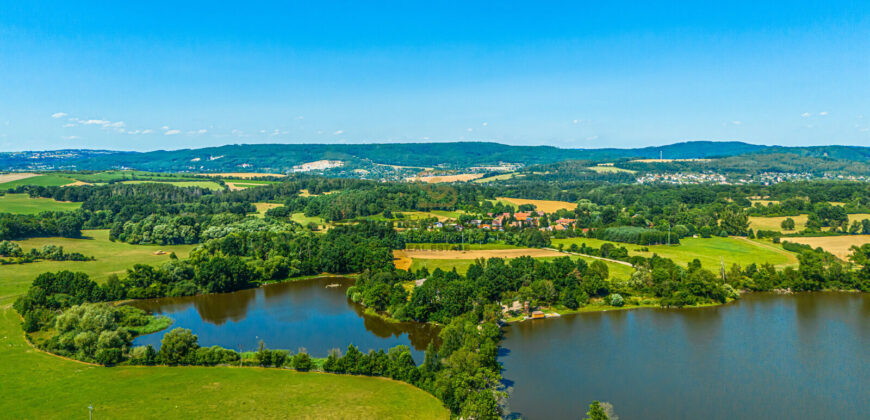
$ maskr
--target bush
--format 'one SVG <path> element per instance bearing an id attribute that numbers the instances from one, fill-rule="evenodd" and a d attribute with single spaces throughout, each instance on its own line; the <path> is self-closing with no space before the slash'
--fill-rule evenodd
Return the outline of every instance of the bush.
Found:
<path id="1" fill-rule="evenodd" d="M 624 306 L 625 302 L 623 297 L 619 294 L 615 293 L 609 296 L 609 303 L 611 306 L 620 307 Z"/>

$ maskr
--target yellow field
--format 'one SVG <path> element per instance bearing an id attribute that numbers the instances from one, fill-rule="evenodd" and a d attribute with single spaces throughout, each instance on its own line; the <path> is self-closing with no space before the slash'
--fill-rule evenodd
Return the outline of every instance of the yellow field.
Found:
<path id="1" fill-rule="evenodd" d="M 394 266 L 398 269 L 403 270 L 407 270 L 411 267 L 412 259 L 408 257 L 404 250 L 393 250 L 394 260 Z"/>
<path id="2" fill-rule="evenodd" d="M 261 177 L 285 177 L 285 174 L 267 173 L 240 172 L 239 172 L 232 172 L 228 173 L 202 173 L 197 175 L 200 175 L 213 177 L 226 178 L 251 179 Z"/>
<path id="3" fill-rule="evenodd" d="M 805 237 L 787 238 L 783 239 L 791 242 L 809 245 L 814 248 L 819 247 L 833 254 L 839 258 L 848 261 L 848 257 L 851 253 L 850 248 L 854 245 L 860 246 L 864 244 L 870 243 L 870 235 L 844 235 L 842 236 L 812 237 Z"/>
<path id="4" fill-rule="evenodd" d="M 4 174 L 0 174 L 0 184 L 13 181 L 34 177 L 40 175 L 35 173 L 6 173 Z"/>
<path id="5" fill-rule="evenodd" d="M 630 162 L 653 163 L 657 163 L 678 162 L 707 162 L 712 159 L 635 159 Z"/>
<path id="6" fill-rule="evenodd" d="M 513 178 L 515 174 L 511 173 L 506 173 L 508 174 L 504 174 L 496 175 L 484 178 L 475 179 L 473 182 L 478 183 L 485 183 L 493 181 L 501 180 L 505 180 Z M 517 176 L 521 176 L 523 175 L 519 175 Z"/>
<path id="7" fill-rule="evenodd" d="M 593 166 L 585 168 L 595 172 L 602 173 L 614 173 L 623 172 L 630 173 L 634 173 L 637 171 L 625 169 L 612 166 Z"/>
<path id="8" fill-rule="evenodd" d="M 480 173 L 474 173 L 472 174 L 442 175 L 434 176 L 412 177 L 406 178 L 407 181 L 412 182 L 437 183 L 450 182 L 468 182 L 483 177 L 484 174 Z"/>
<path id="9" fill-rule="evenodd" d="M 749 227 L 755 231 L 762 230 L 779 231 L 783 231 L 780 224 L 789 217 L 795 221 L 795 227 L 794 231 L 800 231 L 806 228 L 807 214 L 801 214 L 803 215 L 779 217 L 767 217 L 753 216 L 749 217 Z"/>
<path id="10" fill-rule="evenodd" d="M 552 250 L 532 248 L 513 248 L 509 249 L 498 249 L 476 250 L 461 251 L 439 250 L 404 250 L 405 257 L 412 259 L 445 260 L 472 260 L 480 258 L 515 258 L 523 256 L 530 256 L 535 258 L 548 257 L 557 257 L 566 256 L 563 253 Z"/>
<path id="11" fill-rule="evenodd" d="M 256 208 L 257 212 L 257 216 L 262 217 L 264 216 L 266 211 L 270 209 L 282 206 L 284 204 L 276 203 L 269 203 L 261 202 L 259 203 L 253 203 Z"/>
<path id="12" fill-rule="evenodd" d="M 576 208 L 578 204 L 569 202 L 548 200 L 540 200 L 522 199 L 501 197 L 497 197 L 497 200 L 508 203 L 515 206 L 526 204 L 534 204 L 538 210 L 548 213 L 552 213 L 561 209 L 572 210 Z"/>

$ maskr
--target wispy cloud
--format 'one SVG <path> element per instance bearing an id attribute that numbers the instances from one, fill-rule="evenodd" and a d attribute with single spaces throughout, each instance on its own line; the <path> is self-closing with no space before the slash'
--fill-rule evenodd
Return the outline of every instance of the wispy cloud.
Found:
<path id="1" fill-rule="evenodd" d="M 168 135 L 175 135 L 180 133 L 180 130 L 174 129 L 170 129 L 172 130 L 168 130 L 163 134 Z"/>
<path id="2" fill-rule="evenodd" d="M 332 134 L 335 135 L 340 135 L 344 133 L 344 131 L 342 130 L 337 130 Z"/>
<path id="3" fill-rule="evenodd" d="M 824 116 L 828 115 L 828 112 L 827 111 L 823 111 L 819 113 L 820 116 Z"/>
<path id="4" fill-rule="evenodd" d="M 150 129 L 145 129 L 141 131 L 141 134 L 150 134 L 154 132 L 154 130 Z"/>
<path id="5" fill-rule="evenodd" d="M 812 114 L 808 112 L 804 112 L 804 113 L 800 115 L 805 118 L 810 117 Z"/>
<path id="6" fill-rule="evenodd" d="M 66 124 L 65 124 L 61 127 L 66 128 L 74 127 L 77 125 L 73 123 L 68 123 Z"/>
<path id="7" fill-rule="evenodd" d="M 736 125 L 741 125 L 742 123 L 741 121 L 737 120 L 731 122 L 733 123 L 731 124 Z"/>
<path id="8" fill-rule="evenodd" d="M 488 126 L 488 122 L 483 122 L 482 125 L 483 126 L 485 127 Z"/>
<path id="9" fill-rule="evenodd" d="M 65 140 L 74 140 L 79 138 L 80 137 L 76 136 L 72 135 L 74 136 L 62 136 L 62 139 Z"/>
<path id="10" fill-rule="evenodd" d="M 586 137 L 587 142 L 588 141 L 596 140 L 600 137 L 598 135 L 594 135 L 592 136 Z"/>
<path id="11" fill-rule="evenodd" d="M 62 118 L 68 115 L 67 113 L 62 112 L 58 112 L 53 114 L 50 116 L 55 119 Z"/>

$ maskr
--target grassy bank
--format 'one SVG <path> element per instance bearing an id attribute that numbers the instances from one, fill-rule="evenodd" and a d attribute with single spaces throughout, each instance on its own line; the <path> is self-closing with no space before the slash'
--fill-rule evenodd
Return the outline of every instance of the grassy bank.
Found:
<path id="1" fill-rule="evenodd" d="M 281 369 L 218 367 L 98 367 L 64 359 L 35 350 L 27 344 L 20 329 L 17 314 L 7 306 L 0 309 L 0 386 L 5 391 L 0 403 L 0 412 L 7 418 L 88 418 L 88 404 L 94 407 L 94 418 L 322 418 L 449 418 L 449 413 L 435 397 L 410 385 L 382 378 L 316 373 L 302 373 Z"/>

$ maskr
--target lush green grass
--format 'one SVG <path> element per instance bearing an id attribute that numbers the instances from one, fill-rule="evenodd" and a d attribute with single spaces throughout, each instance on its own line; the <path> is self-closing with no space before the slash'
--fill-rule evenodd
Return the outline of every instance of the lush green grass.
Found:
<path id="1" fill-rule="evenodd" d="M 144 335 L 153 333 L 164 330 L 168 328 L 173 324 L 173 320 L 166 316 L 156 315 L 151 317 L 149 321 L 145 326 L 134 327 L 128 328 L 137 335 Z"/>
<path id="2" fill-rule="evenodd" d="M 73 183 L 75 181 L 69 178 L 52 174 L 45 174 L 47 175 L 42 175 L 21 179 L 0 184 L 0 190 L 4 190 L 13 188 L 24 185 L 47 186 L 61 186 Z"/>
<path id="3" fill-rule="evenodd" d="M 163 183 L 172 185 L 178 187 L 197 187 L 210 189 L 215 190 L 222 190 L 224 187 L 217 183 L 212 181 L 162 181 L 140 180 L 136 180 L 134 181 L 124 181 L 123 183 L 131 184 L 148 183 Z"/>
<path id="4" fill-rule="evenodd" d="M 730 237 L 725 238 L 714 237 L 712 238 L 685 238 L 681 240 L 681 244 L 673 246 L 662 245 L 646 246 L 650 250 L 645 252 L 639 251 L 643 246 L 632 244 L 625 244 L 610 242 L 618 246 L 624 246 L 629 250 L 629 254 L 649 257 L 654 254 L 674 260 L 677 264 L 686 265 L 695 258 L 699 259 L 704 267 L 716 271 L 720 266 L 720 257 L 728 267 L 734 263 L 744 266 L 752 263 L 761 264 L 767 262 L 780 266 L 796 264 L 797 260 L 795 255 L 770 242 L 756 241 Z M 573 242 L 580 246 L 584 242 L 588 246 L 599 248 L 602 244 L 608 242 L 590 238 L 570 238 L 552 240 L 554 247 L 563 244 L 566 251 Z"/>
<path id="5" fill-rule="evenodd" d="M 411 270 L 418 270 L 426 267 L 431 272 L 438 268 L 444 271 L 452 271 L 455 267 L 458 273 L 464 274 L 468 269 L 476 260 L 470 259 L 420 259 L 412 258 Z M 611 278 L 615 278 L 624 279 L 629 278 L 634 271 L 633 267 L 605 261 L 604 262 L 608 267 Z M 597 260 L 592 258 L 575 256 L 569 256 L 574 259 L 581 258 L 590 263 Z M 543 261 L 551 261 L 556 257 L 545 257 L 536 259 Z"/>
<path id="6" fill-rule="evenodd" d="M 515 174 L 511 173 L 504 174 L 496 175 L 488 177 L 481 178 L 471 181 L 477 183 L 484 183 L 501 180 L 507 180 L 513 178 Z M 520 176 L 525 176 L 523 175 L 517 175 Z"/>
<path id="7" fill-rule="evenodd" d="M 34 214 L 46 211 L 71 211 L 81 207 L 81 203 L 63 202 L 45 198 L 31 198 L 26 194 L 6 194 L 0 197 L 0 213 L 4 212 L 20 214 Z"/>
<path id="8" fill-rule="evenodd" d="M 785 231 L 786 233 L 801 231 L 806 228 L 807 217 L 806 213 L 801 215 L 778 217 L 769 217 L 755 216 L 749 217 L 750 227 L 754 230 L 784 231 L 781 226 L 781 223 L 788 218 L 792 218 L 795 222 L 795 229 L 791 231 Z"/>
<path id="9" fill-rule="evenodd" d="M 136 264 L 159 264 L 169 260 L 169 255 L 154 255 L 155 251 L 162 250 L 168 253 L 175 252 L 179 258 L 186 258 L 193 245 L 164 246 L 160 245 L 132 245 L 120 242 L 112 242 L 108 240 L 108 230 L 87 230 L 82 232 L 86 239 L 54 238 L 34 238 L 18 242 L 26 252 L 29 248 L 40 248 L 47 244 L 61 245 L 67 252 L 79 252 L 85 255 L 95 257 L 96 261 L 42 261 L 31 263 L 0 266 L 0 304 L 9 303 L 17 295 L 23 293 L 36 277 L 43 272 L 65 270 L 86 272 L 94 281 L 102 282 L 112 274 L 122 274 L 128 268 Z"/>
<path id="10" fill-rule="evenodd" d="M 93 173 L 60 173 L 65 176 L 77 180 L 90 183 L 107 183 L 113 181 L 140 180 L 152 180 L 168 182 L 195 180 L 195 178 L 187 175 L 179 174 L 158 173 L 141 171 L 117 170 L 108 171 Z"/>
<path id="11" fill-rule="evenodd" d="M 324 218 L 317 216 L 305 216 L 305 214 L 300 212 L 301 213 L 293 213 L 290 218 L 291 220 L 300 224 L 304 226 L 310 223 L 314 223 L 320 226 L 329 226 L 329 225 Z"/>
<path id="12" fill-rule="evenodd" d="M 93 418 L 344 418 L 449 418 L 449 413 L 435 397 L 410 385 L 382 378 L 316 373 L 302 373 L 281 369 L 222 367 L 97 367 L 63 359 L 34 350 L 24 340 L 16 312 L 7 306 L 0 309 L 0 389 L 4 390 L 0 403 L 0 418 L 88 418 L 88 405 L 94 405 Z"/>
<path id="13" fill-rule="evenodd" d="M 621 172 L 630 173 L 634 173 L 637 171 L 625 169 L 612 166 L 593 166 L 591 167 L 587 167 L 587 169 L 600 173 L 616 173 Z"/>

